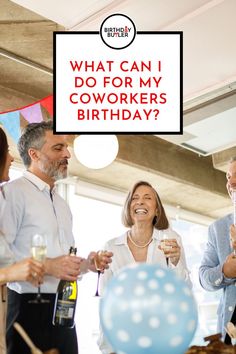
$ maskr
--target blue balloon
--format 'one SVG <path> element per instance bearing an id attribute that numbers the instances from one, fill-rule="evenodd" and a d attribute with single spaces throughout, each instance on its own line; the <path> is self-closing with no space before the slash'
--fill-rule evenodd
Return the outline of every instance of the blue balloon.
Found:
<path id="1" fill-rule="evenodd" d="M 163 268 L 158 265 L 153 265 L 141 263 L 136 263 L 121 270 L 120 273 L 113 277 L 108 284 L 100 303 L 100 317 L 103 330 L 106 337 L 117 354 L 183 354 L 186 350 L 194 335 L 197 325 L 197 307 L 191 291 L 187 284 L 181 279 L 176 274 L 173 270 Z"/>

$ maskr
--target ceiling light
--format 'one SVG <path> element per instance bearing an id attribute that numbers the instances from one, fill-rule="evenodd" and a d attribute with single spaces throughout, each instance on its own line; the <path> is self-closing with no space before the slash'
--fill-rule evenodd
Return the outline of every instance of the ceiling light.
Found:
<path id="1" fill-rule="evenodd" d="M 115 159 L 117 155 L 119 147 L 118 140 L 115 135 L 80 135 L 79 137 L 75 138 L 74 143 L 74 149 L 75 155 L 79 162 L 85 166 L 92 169 L 100 169 L 105 167 L 112 163 Z"/>

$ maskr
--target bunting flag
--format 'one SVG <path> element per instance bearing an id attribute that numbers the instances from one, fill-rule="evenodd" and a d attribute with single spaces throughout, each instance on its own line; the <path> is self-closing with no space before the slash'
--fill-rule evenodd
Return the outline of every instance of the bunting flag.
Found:
<path id="1" fill-rule="evenodd" d="M 53 96 L 51 95 L 39 101 L 34 104 L 21 108 L 17 110 L 3 113 L 0 113 L 0 124 L 2 124 L 6 131 L 12 138 L 16 143 L 18 142 L 21 132 L 20 134 L 21 121 L 32 123 L 37 123 L 43 121 L 42 106 L 46 110 L 51 118 L 53 114 Z"/>
<path id="2" fill-rule="evenodd" d="M 40 103 L 48 112 L 51 118 L 53 115 L 53 96 L 51 96 L 53 95 L 49 96 L 45 98 L 41 101 L 40 102 Z"/>
<path id="3" fill-rule="evenodd" d="M 30 123 L 38 123 L 42 121 L 43 121 L 43 119 L 42 112 L 40 107 L 40 103 L 35 103 L 37 104 L 32 105 L 20 110 L 20 112 L 25 119 Z"/>
<path id="4" fill-rule="evenodd" d="M 8 133 L 16 143 L 18 142 L 20 135 L 20 115 L 19 111 L 12 111 L 14 112 L 9 112 L 4 114 L 0 114 L 0 122 L 1 123 Z"/>

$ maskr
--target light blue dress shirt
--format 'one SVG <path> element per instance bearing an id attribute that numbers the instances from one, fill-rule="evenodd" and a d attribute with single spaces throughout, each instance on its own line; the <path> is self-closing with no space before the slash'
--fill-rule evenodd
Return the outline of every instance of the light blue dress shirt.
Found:
<path id="1" fill-rule="evenodd" d="M 54 258 L 68 253 L 70 246 L 74 246 L 74 240 L 72 232 L 72 216 L 69 208 L 66 202 L 56 193 L 55 188 L 52 191 L 52 196 L 51 198 L 49 185 L 30 172 L 26 171 L 23 176 L 5 185 L 4 190 L 6 201 L 0 222 L 0 230 L 2 230 L 13 253 L 16 261 L 31 256 L 31 239 L 34 234 L 42 234 L 46 235 L 47 241 L 47 257 Z M 38 290 L 27 282 L 15 282 L 8 284 L 9 288 L 19 293 L 32 293 Z M 41 292 L 55 293 L 59 280 L 51 276 L 45 275 L 44 282 L 41 287 Z"/>
<path id="2" fill-rule="evenodd" d="M 223 334 L 223 339 L 225 336 L 225 327 L 228 321 L 230 321 L 233 313 L 236 302 L 236 278 L 226 278 L 223 273 L 222 270 L 223 265 L 227 257 L 232 251 L 230 243 L 230 225 L 233 224 L 233 215 L 229 214 L 213 223 L 208 230 L 208 240 L 201 264 L 199 270 L 199 274 L 200 282 L 203 288 L 209 291 L 215 291 L 223 288 L 223 291 L 217 313 L 218 317 L 217 330 Z"/>

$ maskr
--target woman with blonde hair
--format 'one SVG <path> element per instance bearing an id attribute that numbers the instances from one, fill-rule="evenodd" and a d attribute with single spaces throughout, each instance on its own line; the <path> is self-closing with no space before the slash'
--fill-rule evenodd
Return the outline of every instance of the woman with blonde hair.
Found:
<path id="1" fill-rule="evenodd" d="M 118 273 L 120 269 L 130 264 L 137 262 L 145 262 L 151 264 L 157 263 L 162 266 L 171 268 L 191 286 L 191 282 L 189 276 L 189 272 L 186 265 L 184 251 L 180 237 L 175 231 L 171 229 L 162 203 L 158 194 L 151 184 L 145 181 L 140 181 L 136 183 L 128 194 L 123 208 L 122 219 L 124 226 L 128 228 L 127 232 L 118 237 L 109 240 L 105 245 L 105 249 L 113 252 L 113 261 L 108 270 L 104 274 L 101 280 L 101 292 L 103 291 L 110 278 Z M 98 342 L 100 349 L 103 354 L 115 354 L 109 344 L 104 337 L 101 330 Z M 167 233 L 169 238 L 165 242 L 165 249 L 161 245 L 161 241 Z"/>
<path id="2" fill-rule="evenodd" d="M 0 229 L 0 354 L 6 354 L 5 334 L 6 308 L 6 288 L 5 284 L 8 282 L 17 281 L 28 281 L 37 287 L 39 283 L 41 283 L 43 278 L 44 268 L 42 264 L 30 258 L 25 259 L 19 262 L 14 263 L 14 258 L 5 240 L 4 236 Z M 7 136 L 1 127 L 0 130 L 0 219 L 5 202 L 3 182 L 9 181 L 9 169 L 14 159 L 9 152 L 8 147 Z"/>

